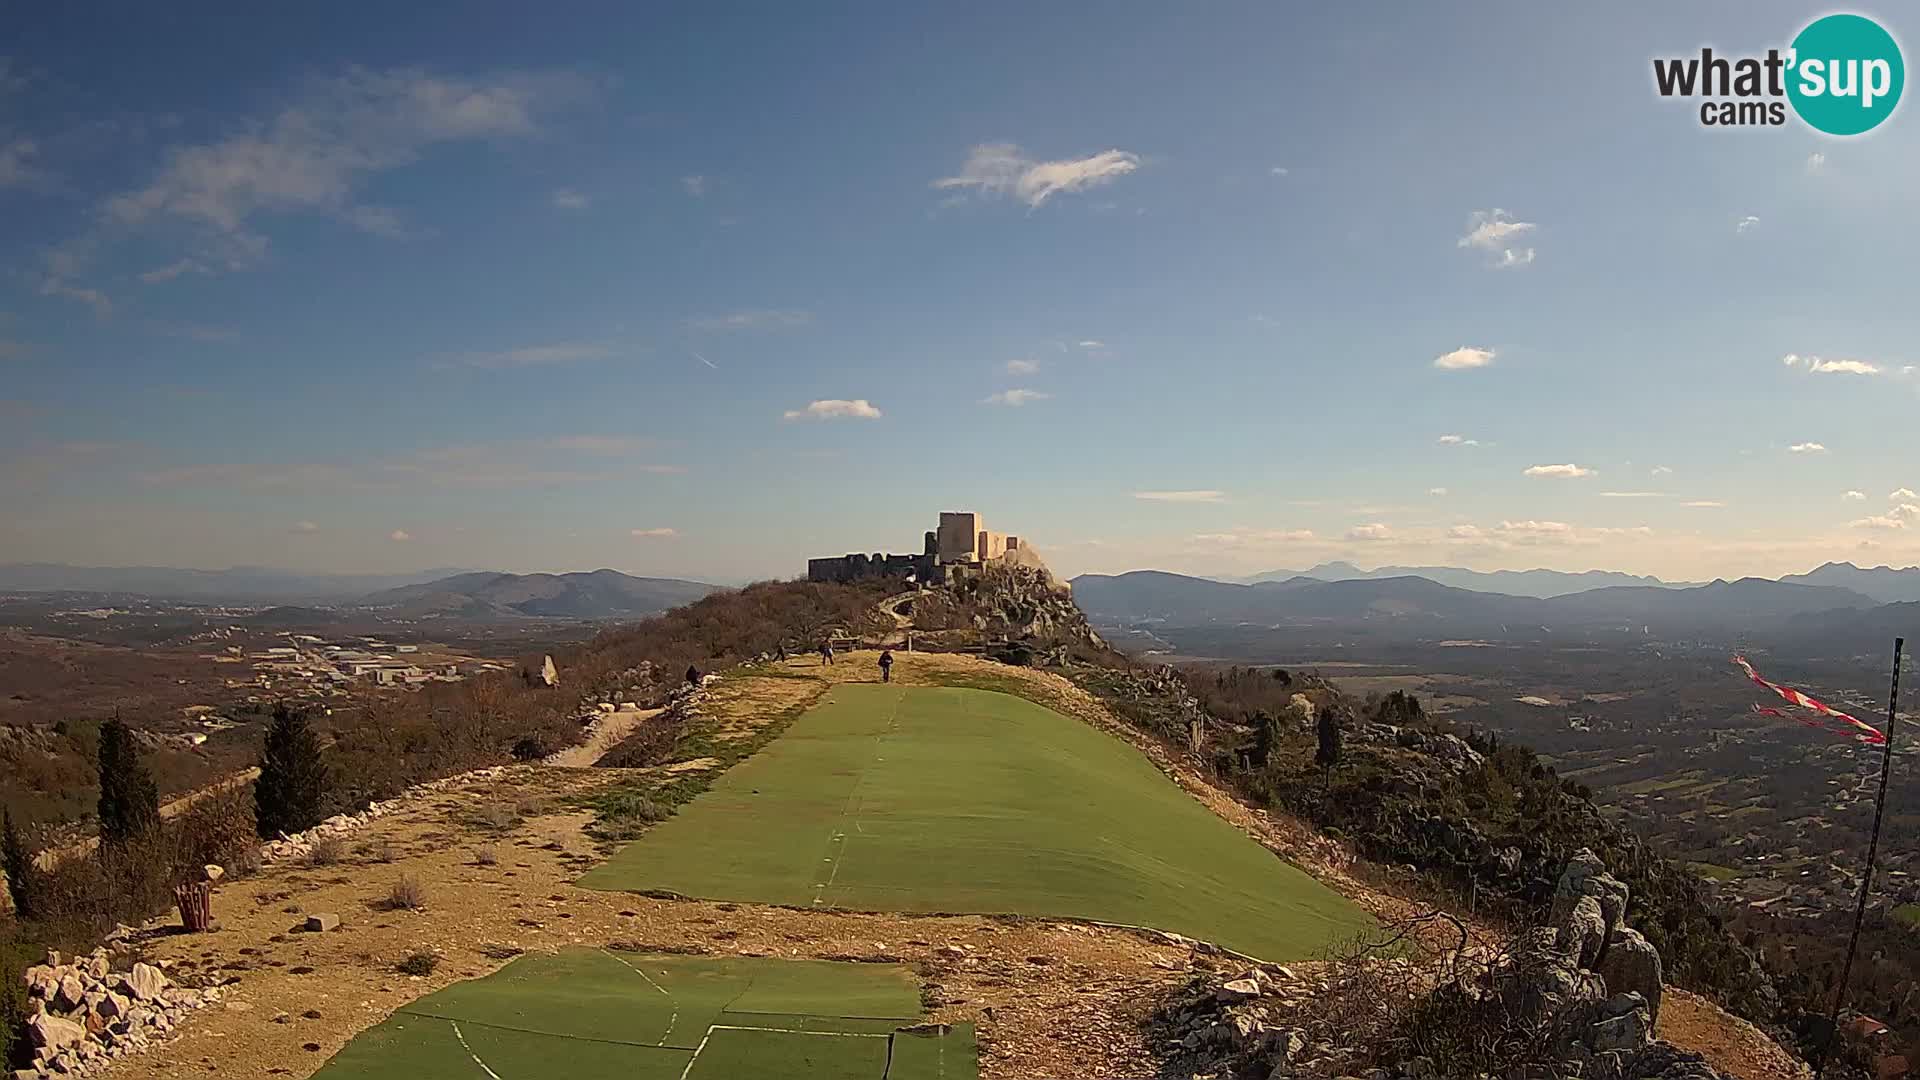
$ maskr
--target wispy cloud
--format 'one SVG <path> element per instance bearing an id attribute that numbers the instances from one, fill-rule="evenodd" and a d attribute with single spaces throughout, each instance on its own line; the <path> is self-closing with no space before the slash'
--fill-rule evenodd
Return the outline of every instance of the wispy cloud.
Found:
<path id="1" fill-rule="evenodd" d="M 1651 475 L 1657 476 L 1664 475 L 1671 475 L 1674 471 L 1671 467 L 1663 465 L 1654 465 L 1650 471 Z"/>
<path id="2" fill-rule="evenodd" d="M 1393 530 L 1388 524 L 1375 522 L 1356 526 L 1348 530 L 1345 535 L 1347 541 L 1368 542 L 1384 541 L 1394 539 L 1395 535 Z"/>
<path id="3" fill-rule="evenodd" d="M 1506 210 L 1495 208 L 1488 210 L 1476 210 L 1469 215 L 1466 232 L 1457 242 L 1458 247 L 1483 252 L 1490 257 L 1488 265 L 1494 268 L 1516 268 L 1528 265 L 1535 259 L 1535 248 L 1520 243 L 1537 229 L 1536 223 L 1516 220 Z"/>
<path id="4" fill-rule="evenodd" d="M 1752 215 L 1747 215 L 1740 218 L 1736 224 L 1736 233 L 1743 234 L 1749 231 L 1760 223 L 1760 218 Z"/>
<path id="5" fill-rule="evenodd" d="M 138 275 L 141 281 L 148 284 L 156 284 L 166 282 L 190 273 L 197 274 L 205 274 L 211 272 L 205 264 L 196 259 L 184 258 L 172 263 L 143 272 Z"/>
<path id="6" fill-rule="evenodd" d="M 1794 444 L 1788 447 L 1789 453 L 1800 454 L 1819 454 L 1828 452 L 1827 448 L 1821 443 L 1812 441 L 1807 441 Z"/>
<path id="7" fill-rule="evenodd" d="M 579 191 L 569 188 L 555 189 L 551 196 L 551 205 L 557 209 L 576 211 L 588 209 L 592 203 L 589 196 Z"/>
<path id="8" fill-rule="evenodd" d="M 1037 361 L 1032 359 L 1019 358 L 1005 362 L 1005 372 L 1011 375 L 1028 375 L 1037 373 L 1040 369 L 1040 365 Z"/>
<path id="9" fill-rule="evenodd" d="M 1810 154 L 1805 160 L 1804 166 L 1807 173 L 1817 173 L 1823 170 L 1827 163 L 1827 156 L 1822 152 L 1817 151 Z"/>
<path id="10" fill-rule="evenodd" d="M 803 408 L 786 411 L 783 415 L 785 420 L 878 419 L 884 414 L 866 399 L 822 399 L 813 401 Z"/>
<path id="11" fill-rule="evenodd" d="M 1601 497 L 1612 498 L 1664 498 L 1669 497 L 1669 493 L 1652 491 L 1602 491 L 1598 493 Z"/>
<path id="12" fill-rule="evenodd" d="M 1476 447 L 1481 445 L 1480 440 L 1463 436 L 1458 434 L 1444 434 L 1436 440 L 1440 445 L 1453 446 Z"/>
<path id="13" fill-rule="evenodd" d="M 1013 142 L 975 145 L 959 174 L 933 181 L 934 189 L 972 192 L 988 197 L 1011 197 L 1035 209 L 1057 194 L 1078 192 L 1107 184 L 1138 169 L 1142 161 L 1137 154 L 1113 148 L 1084 158 L 1049 161 L 1030 160 Z"/>
<path id="14" fill-rule="evenodd" d="M 1842 493 L 1841 498 L 1847 501 L 1864 501 L 1868 499 L 1867 495 L 1864 491 L 1856 490 L 1848 490 Z"/>
<path id="15" fill-rule="evenodd" d="M 681 177 L 680 182 L 684 190 L 691 196 L 695 198 L 702 198 L 707 193 L 709 185 L 708 178 L 703 175 L 695 174 Z"/>
<path id="16" fill-rule="evenodd" d="M 1019 407 L 1030 403 L 1050 399 L 1051 394 L 1029 389 L 1017 388 L 999 392 L 982 399 L 983 404 L 1013 407 Z"/>
<path id="17" fill-rule="evenodd" d="M 96 316 L 104 318 L 112 314 L 113 306 L 111 299 L 103 292 L 96 289 L 72 285 L 62 278 L 56 276 L 47 278 L 41 283 L 40 295 L 61 297 L 85 304 L 93 308 Z"/>
<path id="18" fill-rule="evenodd" d="M 593 342 L 563 342 L 497 351 L 463 353 L 452 358 L 453 362 L 461 366 L 494 370 L 550 366 L 606 359 L 614 355 L 615 350 L 609 344 Z"/>
<path id="19" fill-rule="evenodd" d="M 1575 464 L 1545 464 L 1532 466 L 1523 471 L 1527 477 L 1566 479 L 1590 477 L 1595 474 L 1595 470 Z"/>
<path id="20" fill-rule="evenodd" d="M 664 539 L 677 537 L 678 533 L 676 529 L 669 527 L 657 527 L 653 528 L 636 528 L 630 530 L 630 536 L 639 539 Z"/>
<path id="21" fill-rule="evenodd" d="M 1901 487 L 1889 493 L 1887 497 L 1889 501 L 1900 502 L 1909 502 L 1920 501 L 1920 497 L 1911 488 Z"/>
<path id="22" fill-rule="evenodd" d="M 396 542 L 407 542 L 412 540 L 413 536 L 407 531 L 403 529 L 395 529 L 389 535 L 389 540 Z"/>
<path id="23" fill-rule="evenodd" d="M 1443 497 L 1449 495 L 1449 489 L 1445 487 L 1433 487 L 1427 490 L 1430 496 Z"/>
<path id="24" fill-rule="evenodd" d="M 312 534 L 318 532 L 320 528 L 318 524 L 310 520 L 303 520 L 297 522 L 292 526 L 291 531 L 297 534 Z"/>
<path id="25" fill-rule="evenodd" d="M 1487 367 L 1494 363 L 1496 356 L 1495 350 L 1483 347 L 1463 346 L 1434 358 L 1433 367 L 1443 370 L 1466 370 Z"/>
<path id="26" fill-rule="evenodd" d="M 1870 362 L 1854 359 L 1825 359 L 1819 356 L 1788 354 L 1781 359 L 1786 366 L 1800 368 L 1815 374 L 1879 375 L 1883 368 Z"/>
<path id="27" fill-rule="evenodd" d="M 1182 503 L 1216 503 L 1224 501 L 1226 495 L 1224 491 L 1212 489 L 1194 489 L 1190 490 L 1173 490 L 1139 491 L 1133 493 L 1133 498 L 1148 501 Z"/>
<path id="28" fill-rule="evenodd" d="M 1920 505 L 1904 503 L 1890 509 L 1887 513 L 1854 520 L 1849 523 L 1850 527 L 1858 529 L 1885 530 L 1903 530 L 1909 527 L 1910 523 L 1920 520 Z"/>
<path id="29" fill-rule="evenodd" d="M 809 311 L 794 309 L 752 309 L 714 315 L 696 317 L 690 320 L 690 325 L 695 329 L 712 331 L 773 329 L 797 327 L 811 323 L 813 316 Z"/>
<path id="30" fill-rule="evenodd" d="M 1724 501 L 1718 500 L 1691 500 L 1682 503 L 1682 507 L 1693 508 L 1723 508 L 1727 505 Z"/>
<path id="31" fill-rule="evenodd" d="M 383 236 L 403 231 L 394 210 L 359 201 L 360 192 L 374 176 L 415 163 L 432 147 L 444 144 L 515 139 L 534 135 L 543 116 L 593 95 L 589 81 L 569 72 L 509 72 L 477 77 L 442 75 L 419 69 L 373 70 L 355 67 L 338 76 L 310 80 L 295 101 L 270 118 L 244 123 L 221 140 L 173 147 L 161 171 L 146 186 L 109 198 L 99 214 L 109 226 L 131 228 L 165 220 L 185 226 L 193 233 L 196 259 L 228 271 L 254 265 L 264 257 L 270 244 L 261 220 L 269 215 L 319 214 Z"/>
<path id="32" fill-rule="evenodd" d="M 1312 542 L 1316 537 L 1311 529 L 1248 530 L 1244 529 L 1231 532 L 1194 534 L 1188 538 L 1189 542 L 1218 547 L 1247 547 Z"/>

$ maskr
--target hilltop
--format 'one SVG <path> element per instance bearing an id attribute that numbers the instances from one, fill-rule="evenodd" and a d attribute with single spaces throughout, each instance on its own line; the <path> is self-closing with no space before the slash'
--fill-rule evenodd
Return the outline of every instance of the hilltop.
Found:
<path id="1" fill-rule="evenodd" d="M 394 588 L 359 597 L 352 606 L 380 609 L 391 616 L 409 618 L 436 617 L 459 618 L 530 617 L 593 619 L 646 616 L 689 603 L 717 590 L 718 586 L 678 579 L 633 577 L 607 568 L 594 571 L 559 574 L 518 574 L 474 572 Z"/>

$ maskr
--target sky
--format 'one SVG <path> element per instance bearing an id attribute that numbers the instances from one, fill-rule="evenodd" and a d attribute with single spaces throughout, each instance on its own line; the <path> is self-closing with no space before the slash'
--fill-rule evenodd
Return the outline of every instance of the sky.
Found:
<path id="1" fill-rule="evenodd" d="M 1688 580 L 1801 572 L 1825 561 L 1920 563 L 1920 322 L 1911 257 L 1920 244 L 1920 122 L 1909 103 L 1868 136 L 1829 138 L 1804 125 L 1716 130 L 1653 90 L 1653 57 L 1766 50 L 1829 9 L 1801 4 L 1459 5 L 884 5 L 286 5 L 43 5 L 12 20 L 0 63 L 0 561 L 359 571 L 612 569 L 729 582 L 802 573 L 807 556 L 917 548 L 939 510 L 977 510 L 1067 574 L 1149 568 L 1228 576 L 1347 558 L 1359 564 L 1622 570 Z M 1901 37 L 1915 18 L 1897 7 L 1861 10 Z"/>

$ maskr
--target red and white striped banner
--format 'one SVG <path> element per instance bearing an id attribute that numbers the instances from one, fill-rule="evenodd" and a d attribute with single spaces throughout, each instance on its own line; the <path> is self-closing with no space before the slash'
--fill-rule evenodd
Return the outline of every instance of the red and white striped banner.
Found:
<path id="1" fill-rule="evenodd" d="M 1830 724 L 1789 714 L 1781 710 L 1754 705 L 1754 711 L 1761 714 L 1791 719 L 1804 725 L 1847 735 L 1864 743 L 1879 745 L 1885 743 L 1885 736 L 1880 730 L 1848 714 L 1823 703 L 1797 690 L 1768 681 L 1761 676 L 1744 656 L 1735 654 L 1732 659 L 1752 682 L 1771 691 L 1792 704 L 1846 723 Z"/>

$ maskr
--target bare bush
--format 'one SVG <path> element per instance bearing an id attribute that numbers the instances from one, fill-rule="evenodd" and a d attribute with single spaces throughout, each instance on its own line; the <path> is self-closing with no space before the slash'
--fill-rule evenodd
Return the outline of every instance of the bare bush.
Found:
<path id="1" fill-rule="evenodd" d="M 410 875 L 402 875 L 391 888 L 386 898 L 386 906 L 392 910 L 421 910 L 427 905 L 426 890 L 419 879 Z"/>
<path id="2" fill-rule="evenodd" d="M 362 843 L 357 850 L 357 857 L 366 862 L 376 864 L 386 864 L 394 862 L 398 853 L 389 839 L 377 838 Z"/>
<path id="3" fill-rule="evenodd" d="M 324 835 L 313 840 L 305 858 L 307 865 L 315 867 L 323 867 L 332 866 L 344 861 L 347 856 L 347 844 L 340 836 Z"/>
<path id="4" fill-rule="evenodd" d="M 475 848 L 473 855 L 475 865 L 488 867 L 497 865 L 498 861 L 497 849 L 490 845 L 483 845 Z"/>
<path id="5" fill-rule="evenodd" d="M 395 970 L 402 974 L 422 977 L 430 975 L 437 969 L 441 958 L 431 951 L 418 950 L 410 953 L 395 965 Z"/>

